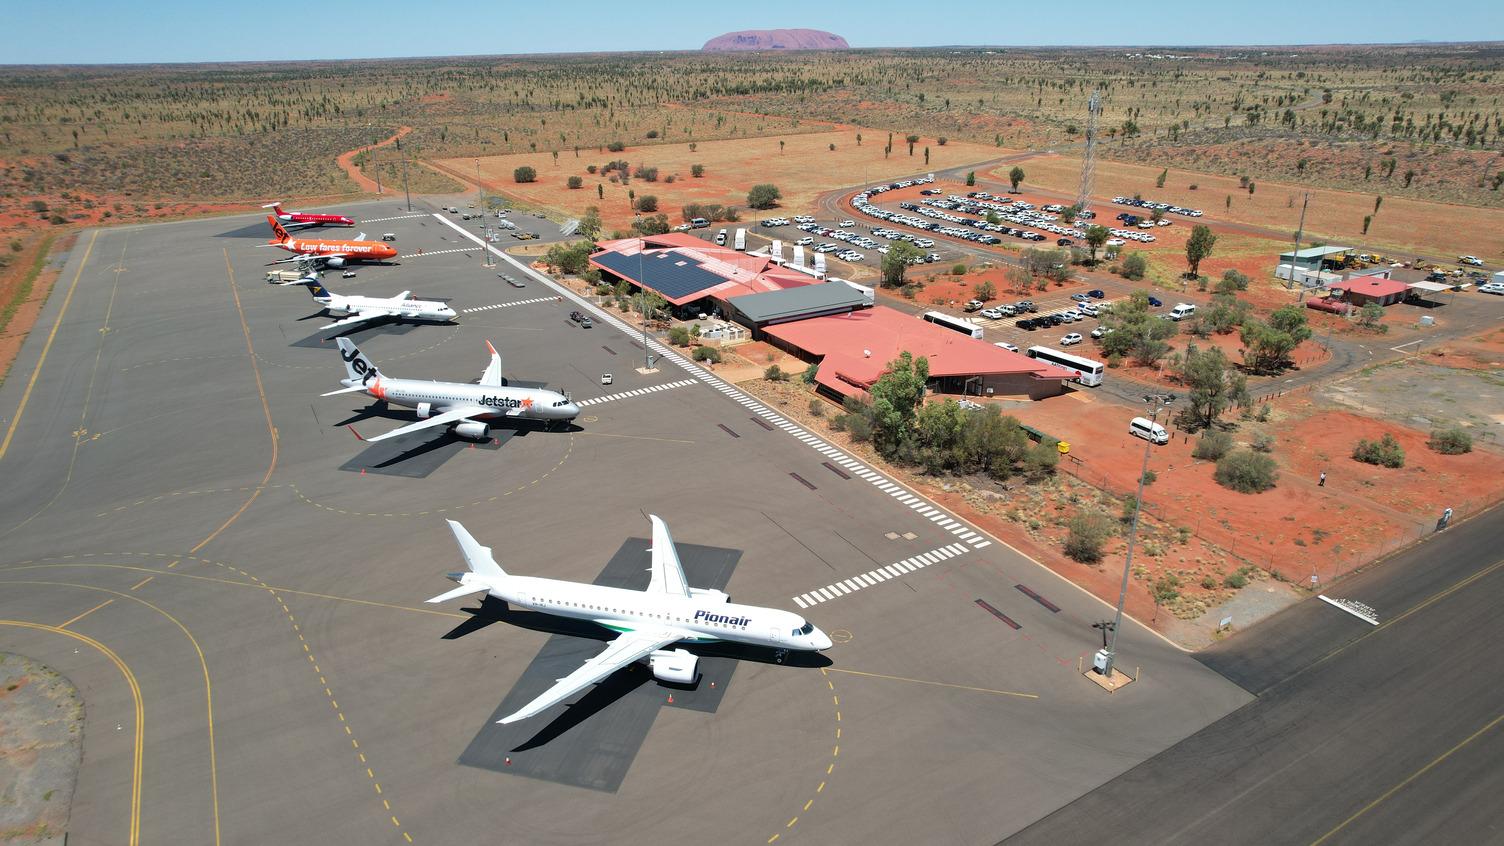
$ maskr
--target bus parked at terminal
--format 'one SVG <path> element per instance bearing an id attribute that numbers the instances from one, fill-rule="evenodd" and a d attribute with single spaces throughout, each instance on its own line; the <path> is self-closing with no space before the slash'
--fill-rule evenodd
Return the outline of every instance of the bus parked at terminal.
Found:
<path id="1" fill-rule="evenodd" d="M 1101 362 L 1042 346 L 1032 346 L 1025 352 L 1028 356 L 1076 373 L 1075 381 L 1086 386 L 1098 386 L 1102 383 L 1105 365 Z"/>
<path id="2" fill-rule="evenodd" d="M 923 320 L 967 335 L 978 340 L 983 338 L 983 328 L 969 320 L 952 316 L 939 311 L 928 311 L 921 316 Z"/>

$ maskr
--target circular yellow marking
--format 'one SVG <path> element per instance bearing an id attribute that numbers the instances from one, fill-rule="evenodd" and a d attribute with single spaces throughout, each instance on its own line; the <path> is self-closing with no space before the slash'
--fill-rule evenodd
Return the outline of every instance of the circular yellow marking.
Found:
<path id="1" fill-rule="evenodd" d="M 841 629 L 831 630 L 829 635 L 834 643 L 848 643 L 855 637 L 849 630 Z"/>

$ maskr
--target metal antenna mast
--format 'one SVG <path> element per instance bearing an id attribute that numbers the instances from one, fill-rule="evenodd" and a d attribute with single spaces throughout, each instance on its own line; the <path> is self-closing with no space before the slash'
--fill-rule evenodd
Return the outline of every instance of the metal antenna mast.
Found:
<path id="1" fill-rule="evenodd" d="M 1081 178 L 1076 201 L 1078 208 L 1085 209 L 1091 193 L 1094 174 L 1099 117 L 1101 108 L 1099 92 L 1093 90 L 1088 103 L 1088 117 L 1086 129 L 1086 145 L 1083 160 Z"/>

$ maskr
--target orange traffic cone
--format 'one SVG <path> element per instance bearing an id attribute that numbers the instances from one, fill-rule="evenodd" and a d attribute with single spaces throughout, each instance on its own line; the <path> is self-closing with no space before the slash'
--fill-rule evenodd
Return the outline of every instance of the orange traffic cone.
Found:
<path id="1" fill-rule="evenodd" d="M 366 475 L 366 468 L 362 468 L 360 474 L 362 476 Z"/>
<path id="2" fill-rule="evenodd" d="M 672 704 L 674 703 L 674 699 L 672 694 L 670 693 L 667 699 L 667 704 Z"/>
<path id="3" fill-rule="evenodd" d="M 504 760 L 504 764 L 508 766 L 510 766 L 512 762 L 511 761 L 510 757 L 505 757 Z"/>

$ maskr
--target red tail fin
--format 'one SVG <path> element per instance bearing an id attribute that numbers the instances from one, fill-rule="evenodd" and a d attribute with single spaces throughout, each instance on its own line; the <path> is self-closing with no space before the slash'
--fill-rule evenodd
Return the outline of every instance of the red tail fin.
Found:
<path id="1" fill-rule="evenodd" d="M 275 239 L 271 243 L 279 243 L 289 240 L 289 235 L 277 219 L 275 215 L 268 215 L 267 219 L 274 233 Z"/>

